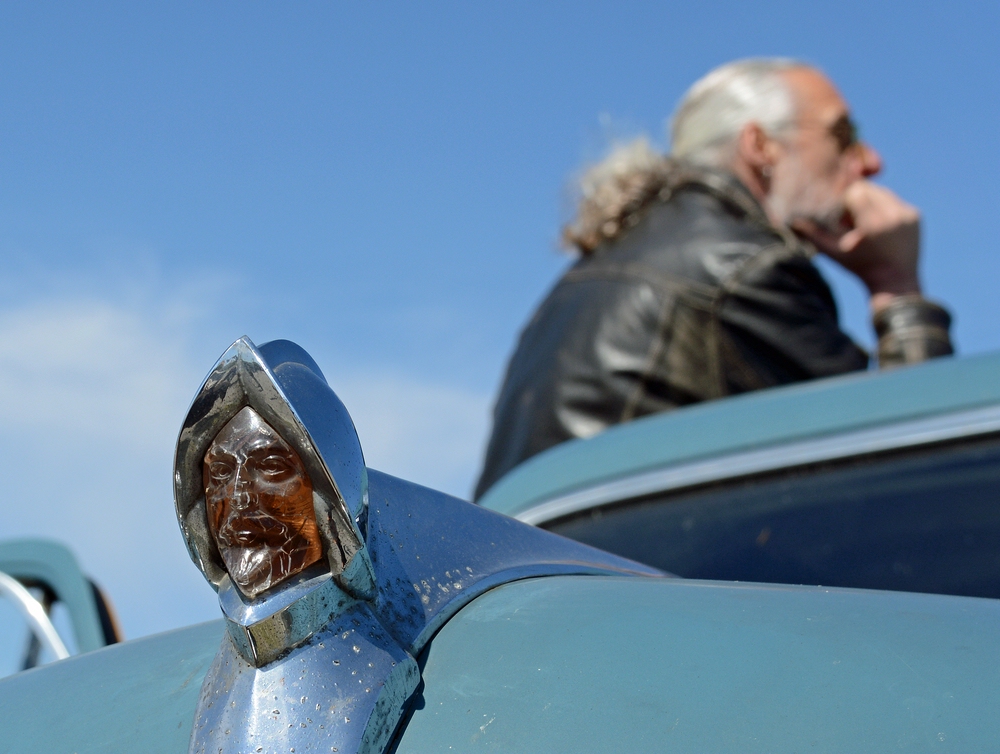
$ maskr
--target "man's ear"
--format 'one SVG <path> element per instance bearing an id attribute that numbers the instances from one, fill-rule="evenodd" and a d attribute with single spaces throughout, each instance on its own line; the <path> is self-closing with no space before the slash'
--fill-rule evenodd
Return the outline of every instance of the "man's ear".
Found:
<path id="1" fill-rule="evenodd" d="M 767 174 L 777 161 L 779 151 L 777 142 L 769 136 L 758 123 L 751 121 L 743 126 L 737 140 L 738 159 L 757 174 Z"/>

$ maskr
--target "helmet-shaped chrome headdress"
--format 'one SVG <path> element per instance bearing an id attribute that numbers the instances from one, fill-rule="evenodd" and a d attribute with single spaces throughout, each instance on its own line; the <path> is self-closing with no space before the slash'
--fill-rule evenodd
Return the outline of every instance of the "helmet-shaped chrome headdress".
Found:
<path id="1" fill-rule="evenodd" d="M 178 520 L 192 559 L 217 591 L 226 576 L 226 568 L 209 526 L 203 466 L 204 455 L 220 432 L 244 407 L 252 408 L 299 456 L 312 483 L 314 513 L 330 572 L 344 590 L 356 596 L 368 596 L 372 588 L 371 566 L 364 549 L 368 493 L 367 473 L 358 436 L 348 412 L 327 383 L 319 367 L 303 349 L 288 341 L 273 341 L 258 348 L 245 336 L 234 343 L 222 356 L 203 383 L 187 415 L 178 439 L 174 476 L 175 498 Z"/>

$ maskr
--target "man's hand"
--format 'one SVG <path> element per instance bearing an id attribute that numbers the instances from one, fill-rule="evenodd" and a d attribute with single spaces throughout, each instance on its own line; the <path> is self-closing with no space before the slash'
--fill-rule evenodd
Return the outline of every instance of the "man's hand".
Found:
<path id="1" fill-rule="evenodd" d="M 860 180 L 851 185 L 845 194 L 846 214 L 844 232 L 839 234 L 810 223 L 795 222 L 794 229 L 815 244 L 819 250 L 859 277 L 871 292 L 871 305 L 874 313 L 883 308 L 897 295 L 920 293 L 917 269 L 919 251 L 920 217 L 918 210 L 905 202 L 888 189 L 866 180 Z"/>

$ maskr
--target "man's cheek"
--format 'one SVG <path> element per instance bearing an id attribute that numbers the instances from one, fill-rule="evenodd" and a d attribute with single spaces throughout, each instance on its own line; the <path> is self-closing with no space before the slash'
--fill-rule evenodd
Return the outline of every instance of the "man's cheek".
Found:
<path id="1" fill-rule="evenodd" d="M 280 491 L 268 490 L 258 490 L 256 511 L 283 520 L 287 519 L 289 515 L 294 515 L 294 508 L 288 506 L 286 497 Z"/>

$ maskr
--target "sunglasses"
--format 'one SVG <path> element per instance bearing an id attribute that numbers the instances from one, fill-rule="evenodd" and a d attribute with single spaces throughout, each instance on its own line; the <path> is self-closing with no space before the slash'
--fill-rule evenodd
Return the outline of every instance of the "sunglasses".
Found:
<path id="1" fill-rule="evenodd" d="M 837 143 L 841 153 L 845 152 L 851 147 L 859 143 L 859 133 L 858 128 L 854 121 L 845 113 L 830 125 L 828 131 Z"/>

